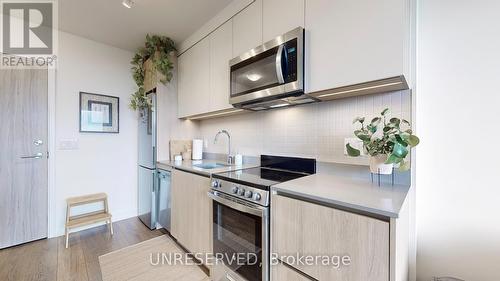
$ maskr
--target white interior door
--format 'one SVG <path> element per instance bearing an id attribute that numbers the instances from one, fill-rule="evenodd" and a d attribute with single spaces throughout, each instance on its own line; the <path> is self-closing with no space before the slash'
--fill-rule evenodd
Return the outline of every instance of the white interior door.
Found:
<path id="1" fill-rule="evenodd" d="M 7 247 L 47 237 L 48 211 L 48 195 L 47 126 L 48 122 L 47 85 L 48 75 L 47 70 L 11 70 L 1 69 L 0 74 L 0 248 Z"/>

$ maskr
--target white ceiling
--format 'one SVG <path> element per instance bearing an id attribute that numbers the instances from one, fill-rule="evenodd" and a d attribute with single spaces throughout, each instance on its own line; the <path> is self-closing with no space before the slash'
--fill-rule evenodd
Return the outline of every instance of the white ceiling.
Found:
<path id="1" fill-rule="evenodd" d="M 181 42 L 203 25 L 229 4 L 233 0 L 134 0 L 135 4 L 130 10 L 121 5 L 122 0 L 62 0 L 58 2 L 59 16 L 59 28 L 64 31 L 123 49 L 134 51 L 143 45 L 146 33 L 170 36 L 177 43 Z"/>

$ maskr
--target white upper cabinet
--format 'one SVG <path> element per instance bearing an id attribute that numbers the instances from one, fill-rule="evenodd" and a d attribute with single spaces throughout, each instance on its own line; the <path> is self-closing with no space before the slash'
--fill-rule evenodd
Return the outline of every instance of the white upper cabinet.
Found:
<path id="1" fill-rule="evenodd" d="M 231 108 L 229 101 L 229 60 L 299 26 L 305 27 L 305 85 L 306 93 L 310 93 L 402 75 L 411 86 L 411 50 L 413 37 L 411 31 L 411 23 L 412 7 L 409 0 L 256 0 L 215 30 L 210 35 L 194 45 L 180 56 L 178 62 L 178 109 L 180 118 L 223 110 Z"/>
<path id="2" fill-rule="evenodd" d="M 263 42 L 266 42 L 291 30 L 299 26 L 304 27 L 304 18 L 305 16 L 304 11 L 305 0 L 263 0 Z"/>
<path id="3" fill-rule="evenodd" d="M 227 109 L 232 107 L 229 103 L 229 61 L 232 57 L 232 21 L 228 21 L 216 30 L 210 35 L 210 99 L 210 111 L 215 111 Z"/>
<path id="4" fill-rule="evenodd" d="M 410 36 L 409 5 L 409 0 L 306 0 L 305 7 L 306 47 L 306 92 L 313 92 L 406 74 L 409 60 L 409 40 Z"/>
<path id="5" fill-rule="evenodd" d="M 233 17 L 233 53 L 232 57 L 236 57 L 245 52 L 262 44 L 262 0 L 257 0 Z"/>
<path id="6" fill-rule="evenodd" d="M 178 112 L 179 117 L 185 117 L 207 112 L 209 111 L 209 92 L 210 70 L 210 43 L 207 37 L 193 46 L 178 58 Z"/>

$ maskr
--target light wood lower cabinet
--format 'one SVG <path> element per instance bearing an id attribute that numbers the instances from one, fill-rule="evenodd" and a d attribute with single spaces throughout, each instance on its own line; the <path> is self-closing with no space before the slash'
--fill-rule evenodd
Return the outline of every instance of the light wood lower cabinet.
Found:
<path id="1" fill-rule="evenodd" d="M 312 265 L 294 264 L 289 264 L 300 271 L 318 280 L 356 280 L 389 281 L 389 230 L 389 223 L 384 221 L 344 211 L 273 194 L 272 199 L 271 252 L 281 256 L 333 256 L 349 256 L 351 265 L 337 267 L 332 264 L 325 266 L 320 263 Z M 288 272 L 279 266 L 272 266 L 273 281 L 300 280 L 304 279 L 287 279 Z"/>
<path id="2" fill-rule="evenodd" d="M 171 235 L 184 247 L 192 253 L 212 253 L 212 200 L 206 195 L 210 188 L 210 180 L 209 178 L 186 172 L 174 170 L 172 174 L 172 216 Z"/>

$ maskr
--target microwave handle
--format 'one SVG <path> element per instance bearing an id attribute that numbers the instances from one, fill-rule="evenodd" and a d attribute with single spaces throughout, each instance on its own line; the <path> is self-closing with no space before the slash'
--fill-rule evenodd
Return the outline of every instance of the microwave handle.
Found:
<path id="1" fill-rule="evenodd" d="M 276 71 L 278 79 L 278 81 L 280 84 L 284 84 L 284 79 L 283 75 L 282 62 L 283 57 L 282 55 L 284 47 L 284 44 L 281 44 L 278 49 L 277 51 L 276 58 L 276 63 L 275 61 L 276 67 Z"/>

